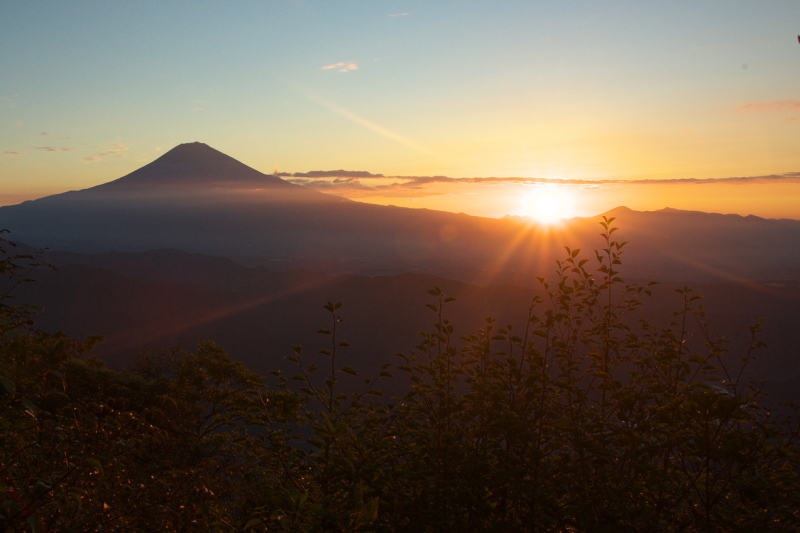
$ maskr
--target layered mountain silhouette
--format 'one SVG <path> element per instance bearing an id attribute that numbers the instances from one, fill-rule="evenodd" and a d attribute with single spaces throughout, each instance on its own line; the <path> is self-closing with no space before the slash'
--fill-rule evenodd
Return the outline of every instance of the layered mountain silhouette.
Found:
<path id="1" fill-rule="evenodd" d="M 55 195 L 0 209 L 0 227 L 11 230 L 13 239 L 38 247 L 75 252 L 138 251 L 167 248 L 231 258 L 245 264 L 260 264 L 287 270 L 301 268 L 375 275 L 408 272 L 429 273 L 475 283 L 528 283 L 553 271 L 554 260 L 564 257 L 564 246 L 583 249 L 591 259 L 593 250 L 602 247 L 598 217 L 576 218 L 557 226 L 540 226 L 524 220 L 499 220 L 438 211 L 364 204 L 295 185 L 253 169 L 203 143 L 180 144 L 151 163 L 123 177 L 92 188 Z M 620 207 L 606 214 L 620 229 L 614 236 L 627 242 L 625 263 L 631 276 L 644 279 L 703 280 L 765 280 L 800 279 L 800 222 L 670 210 L 643 213 Z"/>
<path id="2" fill-rule="evenodd" d="M 454 337 L 474 333 L 484 326 L 487 315 L 496 318 L 498 326 L 512 325 L 516 331 L 524 331 L 529 305 L 534 296 L 546 297 L 541 287 L 506 285 L 479 286 L 424 274 L 366 276 L 304 271 L 279 272 L 262 267 L 246 267 L 228 259 L 169 250 L 138 252 L 108 252 L 97 254 L 50 252 L 47 258 L 59 268 L 36 272 L 37 281 L 23 286 L 17 295 L 20 300 L 44 306 L 36 326 L 48 331 L 62 330 L 77 338 L 101 332 L 105 339 L 94 352 L 114 367 L 128 367 L 143 349 L 155 352 L 179 344 L 191 349 L 199 339 L 214 340 L 250 368 L 261 373 L 280 368 L 292 375 L 296 370 L 283 359 L 299 344 L 310 357 L 326 346 L 327 339 L 315 332 L 321 327 L 328 327 L 330 316 L 321 305 L 327 301 L 342 301 L 340 334 L 351 346 L 340 354 L 343 362 L 375 376 L 384 363 L 400 364 L 394 353 L 411 351 L 420 341 L 419 331 L 431 330 L 436 315 L 423 306 L 433 301 L 427 291 L 436 285 L 456 300 L 446 306 L 446 317 L 456 326 Z M 694 294 L 703 295 L 712 336 L 725 335 L 731 355 L 726 360 L 732 371 L 751 344 L 749 329 L 761 317 L 767 317 L 758 340 L 768 343 L 748 369 L 750 377 L 767 379 L 776 399 L 800 401 L 800 302 L 800 283 L 715 282 L 693 285 Z M 636 315 L 626 317 L 631 325 L 638 317 L 659 324 L 669 323 L 684 297 L 673 290 L 681 285 L 669 282 L 652 287 L 653 295 Z"/>

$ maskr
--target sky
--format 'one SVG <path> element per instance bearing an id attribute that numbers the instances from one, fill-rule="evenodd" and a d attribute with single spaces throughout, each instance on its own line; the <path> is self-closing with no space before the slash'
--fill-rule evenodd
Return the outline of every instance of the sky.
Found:
<path id="1" fill-rule="evenodd" d="M 265 173 L 340 169 L 371 172 L 385 177 L 297 181 L 337 194 L 368 202 L 440 209 L 485 216 L 528 213 L 539 197 L 568 204 L 570 215 L 589 216 L 622 204 L 641 211 L 668 207 L 800 220 L 800 3 L 795 0 L 546 1 L 528 0 L 469 1 L 290 0 L 254 1 L 0 1 L 0 206 L 87 187 L 122 177 L 180 143 L 201 141 Z"/>

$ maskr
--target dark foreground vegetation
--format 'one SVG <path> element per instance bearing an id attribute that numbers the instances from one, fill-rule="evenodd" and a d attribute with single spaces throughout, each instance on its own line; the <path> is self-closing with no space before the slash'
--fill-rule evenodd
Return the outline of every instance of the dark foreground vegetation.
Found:
<path id="1" fill-rule="evenodd" d="M 687 289 L 671 323 L 631 322 L 628 315 L 647 303 L 648 287 L 628 285 L 619 276 L 622 247 L 606 219 L 601 248 L 589 261 L 572 249 L 557 266 L 558 280 L 544 283 L 548 298 L 533 301 L 521 330 L 487 321 L 484 329 L 463 337 L 446 318 L 450 300 L 438 288 L 431 291 L 432 326 L 413 353 L 399 355 L 396 367 L 366 378 L 336 360 L 348 344 L 336 336 L 344 312 L 338 303 L 327 303 L 329 348 L 313 355 L 294 348 L 295 375 L 258 376 L 212 343 L 201 343 L 194 353 L 182 350 L 142 355 L 128 371 L 113 371 L 88 354 L 100 338 L 78 340 L 32 329 L 32 308 L 13 304 L 12 289 L 27 280 L 36 257 L 14 254 L 10 242 L 1 240 L 0 345 L 0 531 L 785 531 L 800 528 L 797 423 L 793 410 L 769 411 L 757 385 L 739 379 L 758 346 L 755 326 L 750 351 L 729 354 L 724 340 L 709 333 L 698 298 Z M 394 379 L 409 383 L 407 394 L 386 399 L 379 390 Z"/>

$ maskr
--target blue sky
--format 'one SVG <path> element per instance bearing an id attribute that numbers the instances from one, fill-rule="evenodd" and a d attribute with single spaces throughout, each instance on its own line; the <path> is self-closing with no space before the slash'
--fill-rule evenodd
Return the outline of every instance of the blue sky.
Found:
<path id="1" fill-rule="evenodd" d="M 202 141 L 260 170 L 296 172 L 342 168 L 394 175 L 505 176 L 592 180 L 719 178 L 800 172 L 800 1 L 672 1 L 668 2 L 416 1 L 310 1 L 162 2 L 3 1 L 0 34 L 0 204 L 93 185 L 122 176 L 182 142 Z"/>

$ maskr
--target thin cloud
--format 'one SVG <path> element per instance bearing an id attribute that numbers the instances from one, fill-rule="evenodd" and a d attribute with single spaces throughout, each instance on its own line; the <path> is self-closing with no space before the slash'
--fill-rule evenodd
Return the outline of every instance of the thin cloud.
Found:
<path id="1" fill-rule="evenodd" d="M 58 148 L 50 146 L 47 146 L 43 147 L 37 147 L 34 149 L 49 152 L 71 151 L 71 148 L 66 147 Z"/>
<path id="2" fill-rule="evenodd" d="M 387 16 L 392 17 L 401 17 L 408 16 L 411 14 L 407 12 L 405 12 L 403 13 L 390 14 Z"/>
<path id="3" fill-rule="evenodd" d="M 361 191 L 375 191 L 380 189 L 362 184 L 359 178 L 338 178 L 331 181 L 319 179 L 294 178 L 286 180 L 292 183 L 319 190 L 330 191 L 356 190 Z"/>
<path id="4" fill-rule="evenodd" d="M 417 143 L 394 132 L 378 125 L 350 111 L 335 104 L 308 90 L 303 90 L 307 97 L 337 114 L 369 130 L 415 150 L 430 155 L 437 155 L 433 151 Z"/>
<path id="5" fill-rule="evenodd" d="M 751 111 L 800 111 L 800 100 L 783 100 L 764 102 L 757 102 L 745 104 L 738 107 L 737 110 L 746 112 Z"/>
<path id="6" fill-rule="evenodd" d="M 10 108 L 14 108 L 16 107 L 13 103 L 12 99 L 8 97 L 2 96 L 0 96 L 0 108 L 4 108 L 5 107 Z"/>
<path id="7" fill-rule="evenodd" d="M 335 70 L 339 72 L 348 72 L 359 69 L 359 65 L 357 63 L 350 61 L 346 61 L 344 62 L 340 62 L 333 64 L 320 67 L 324 70 Z"/>
<path id="8" fill-rule="evenodd" d="M 48 135 L 52 135 L 52 132 L 41 132 L 40 135 L 46 136 Z"/>
<path id="9" fill-rule="evenodd" d="M 383 178 L 383 174 L 375 174 L 365 171 L 354 171 L 339 169 L 340 170 L 322 171 L 312 171 L 304 173 L 296 173 L 292 174 L 293 177 L 308 178 L 323 178 L 327 177 L 342 178 Z"/>
<path id="10" fill-rule="evenodd" d="M 113 143 L 104 146 L 102 145 L 95 145 L 92 147 L 104 150 L 101 152 L 91 156 L 85 156 L 83 159 L 89 162 L 94 162 L 110 158 L 126 158 L 127 156 L 126 152 L 129 148 L 122 143 Z"/>
<path id="11" fill-rule="evenodd" d="M 606 185 L 679 185 L 728 184 L 735 185 L 781 183 L 800 183 L 800 171 L 782 174 L 744 177 L 628 180 L 592 180 L 510 177 L 465 177 L 455 178 L 444 176 L 385 176 L 363 172 L 357 177 L 347 176 L 348 171 L 315 171 L 307 173 L 297 173 L 285 178 L 289 182 L 320 190 L 335 191 L 341 194 L 350 191 L 372 191 L 376 192 L 403 191 L 424 191 L 431 184 L 458 184 L 539 185 L 566 185 L 579 186 L 584 189 L 597 188 Z M 392 181 L 369 186 L 370 181 Z M 440 192 L 426 191 L 429 194 L 443 194 Z"/>
<path id="12" fill-rule="evenodd" d="M 22 155 L 22 152 L 20 152 L 7 150 L 3 152 L 3 157 L 13 156 L 17 156 Z"/>

